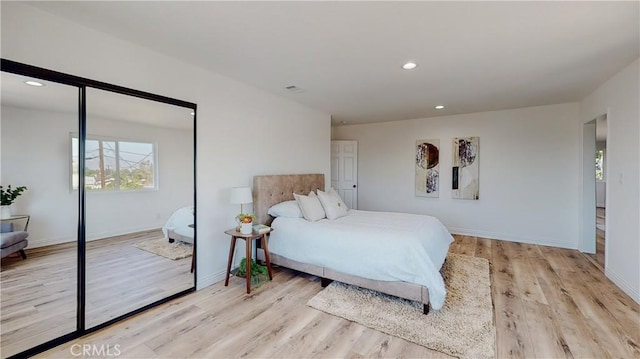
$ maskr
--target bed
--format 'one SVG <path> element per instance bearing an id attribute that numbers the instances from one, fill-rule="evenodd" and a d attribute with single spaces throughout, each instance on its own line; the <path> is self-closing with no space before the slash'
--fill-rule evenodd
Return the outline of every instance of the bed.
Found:
<path id="1" fill-rule="evenodd" d="M 293 199 L 293 193 L 306 194 L 313 190 L 324 190 L 324 174 L 305 174 L 299 175 L 254 176 L 254 211 L 259 222 L 272 226 L 274 230 L 270 235 L 269 244 L 271 263 L 321 277 L 323 286 L 334 280 L 423 303 L 424 313 L 428 313 L 430 306 L 438 310 L 444 302 L 445 292 L 444 283 L 439 272 L 453 238 L 439 220 L 431 216 L 350 210 L 348 215 L 339 219 L 308 222 L 301 218 L 274 218 L 266 213 L 275 204 Z M 352 232 L 355 227 L 359 228 L 358 232 Z"/>
<path id="2" fill-rule="evenodd" d="M 169 242 L 179 241 L 191 244 L 194 244 L 194 230 L 193 225 L 194 221 L 193 206 L 185 206 L 174 211 L 162 228 L 163 233 Z"/>

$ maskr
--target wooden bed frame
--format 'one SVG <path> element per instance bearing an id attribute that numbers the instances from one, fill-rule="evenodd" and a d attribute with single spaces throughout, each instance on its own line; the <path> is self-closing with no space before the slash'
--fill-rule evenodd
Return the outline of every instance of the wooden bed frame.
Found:
<path id="1" fill-rule="evenodd" d="M 267 212 L 270 207 L 281 202 L 294 199 L 293 193 L 306 194 L 313 190 L 325 189 L 323 174 L 302 174 L 298 175 L 277 175 L 253 176 L 253 198 L 254 212 L 259 223 L 270 225 L 273 219 Z M 395 281 L 381 281 L 368 279 L 334 271 L 329 268 L 298 262 L 276 254 L 271 253 L 271 263 L 321 277 L 321 286 L 326 286 L 333 280 L 377 291 L 391 295 L 423 303 L 423 311 L 426 315 L 429 311 L 429 293 L 427 288 L 421 285 L 407 282 Z M 264 259 L 264 252 L 259 247 L 258 257 Z"/>

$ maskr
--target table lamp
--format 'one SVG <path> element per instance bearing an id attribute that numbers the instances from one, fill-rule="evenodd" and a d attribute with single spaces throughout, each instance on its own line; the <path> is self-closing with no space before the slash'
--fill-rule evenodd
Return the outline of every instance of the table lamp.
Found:
<path id="1" fill-rule="evenodd" d="M 230 203 L 235 204 L 240 204 L 241 208 L 241 213 L 235 218 L 239 220 L 244 213 L 243 208 L 243 204 L 248 204 L 253 202 L 251 188 L 249 187 L 233 187 L 231 190 Z M 248 227 L 245 223 L 240 223 L 242 227 L 242 233 L 245 234 L 251 233 L 251 223 L 248 223 Z M 249 233 L 243 233 L 248 232 Z"/>
<path id="2" fill-rule="evenodd" d="M 241 208 L 241 213 L 245 213 L 243 211 L 243 204 L 247 204 L 252 203 L 252 192 L 250 187 L 233 187 L 231 190 L 230 203 L 235 204 L 240 204 Z"/>

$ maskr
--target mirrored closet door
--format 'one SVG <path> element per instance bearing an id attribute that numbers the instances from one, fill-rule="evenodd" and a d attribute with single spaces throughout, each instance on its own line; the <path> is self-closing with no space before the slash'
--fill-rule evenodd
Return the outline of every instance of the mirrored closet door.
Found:
<path id="1" fill-rule="evenodd" d="M 3 205 L 12 204 L 4 208 L 1 220 L 2 250 L 0 281 L 0 322 L 1 357 L 5 358 L 59 337 L 76 331 L 78 252 L 78 193 L 72 190 L 70 169 L 74 160 L 78 159 L 78 148 L 68 145 L 69 134 L 78 132 L 78 88 L 36 78 L 1 72 L 1 178 Z M 24 185 L 25 191 L 15 191 Z"/>
<path id="2" fill-rule="evenodd" d="M 195 134 L 196 104 L 2 59 L 1 160 L 0 180 L 3 206 L 1 214 L 2 264 L 0 276 L 1 344 L 0 358 L 29 357 L 195 290 L 196 276 L 195 260 L 197 249 L 195 178 Z"/>
<path id="3" fill-rule="evenodd" d="M 191 109 L 87 87 L 87 103 L 85 170 L 86 212 L 86 326 L 90 328 L 194 286 L 194 276 L 192 272 L 194 220 L 193 196 L 194 192 L 194 121 Z"/>

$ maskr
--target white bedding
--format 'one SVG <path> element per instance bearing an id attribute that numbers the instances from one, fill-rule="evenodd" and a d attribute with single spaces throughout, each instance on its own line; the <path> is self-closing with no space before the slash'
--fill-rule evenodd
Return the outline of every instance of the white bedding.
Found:
<path id="1" fill-rule="evenodd" d="M 316 222 L 309 222 L 302 218 L 291 218 L 277 217 L 272 224 L 274 231 L 270 234 L 269 245 L 270 252 L 301 262 L 330 268 L 336 271 L 375 280 L 388 281 L 404 281 L 426 286 L 429 290 L 429 300 L 433 309 L 439 310 L 444 303 L 446 292 L 443 279 L 439 272 L 453 239 L 449 232 L 437 218 L 431 216 L 397 213 L 350 210 L 347 216 L 333 220 L 324 219 Z"/>
<path id="2" fill-rule="evenodd" d="M 165 238 L 170 238 L 189 243 L 193 243 L 194 233 L 194 228 L 190 227 L 194 222 L 193 206 L 187 206 L 178 209 L 173 213 L 162 228 Z"/>

